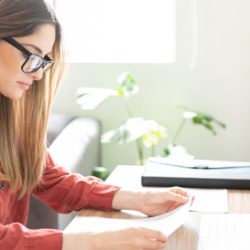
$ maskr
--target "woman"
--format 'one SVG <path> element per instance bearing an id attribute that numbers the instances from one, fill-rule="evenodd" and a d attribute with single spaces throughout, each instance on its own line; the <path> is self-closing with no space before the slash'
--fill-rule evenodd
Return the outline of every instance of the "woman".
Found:
<path id="1" fill-rule="evenodd" d="M 74 210 L 78 211 L 84 207 L 88 207 L 110 211 L 114 209 L 126 209 L 137 210 L 152 216 L 168 212 L 185 203 L 189 200 L 187 192 L 180 188 L 174 188 L 159 192 L 133 192 L 114 186 L 105 184 L 99 179 L 92 177 L 84 177 L 77 174 L 71 174 L 54 162 L 46 148 L 46 129 L 50 108 L 63 74 L 64 68 L 64 59 L 61 27 L 52 9 L 42 0 L 0 0 L 0 151 L 0 249 L 14 250 L 35 249 L 58 250 L 79 249 L 159 249 L 164 247 L 167 240 L 166 236 L 157 231 L 143 228 L 132 228 L 124 230 L 94 234 L 86 233 L 72 235 L 64 234 L 59 230 L 46 229 L 30 230 L 26 228 L 29 200 L 30 193 L 60 213 L 68 213 Z"/>

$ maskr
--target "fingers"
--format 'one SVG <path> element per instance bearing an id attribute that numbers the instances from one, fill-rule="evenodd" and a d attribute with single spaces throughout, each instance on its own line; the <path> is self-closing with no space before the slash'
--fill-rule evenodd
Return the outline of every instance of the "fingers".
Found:
<path id="1" fill-rule="evenodd" d="M 188 191 L 185 189 L 178 187 L 176 187 L 177 191 L 178 192 L 176 193 L 189 198 L 190 195 Z"/>
<path id="2" fill-rule="evenodd" d="M 145 228 L 141 228 L 143 232 L 145 238 L 152 239 L 150 240 L 154 239 L 158 241 L 160 241 L 164 243 L 168 242 L 167 241 L 167 238 L 162 232 L 150 229 Z"/>
<path id="3" fill-rule="evenodd" d="M 177 187 L 172 188 L 175 190 L 174 193 L 184 196 L 189 198 L 190 197 L 190 193 L 188 192 L 189 191 L 183 188 Z"/>
<path id="4" fill-rule="evenodd" d="M 145 240 L 144 240 L 146 248 L 144 249 L 162 249 L 164 248 L 166 243 L 168 239 L 162 232 L 154 230 L 143 228 L 142 229 L 144 234 Z"/>
<path id="5" fill-rule="evenodd" d="M 193 201 L 195 200 L 195 196 L 191 191 L 191 193 L 187 190 L 183 188 L 177 187 L 172 187 L 174 188 L 170 188 L 169 191 L 174 194 L 180 195 L 190 199 L 190 197 L 192 197 L 191 204 L 192 207 Z M 176 201 L 175 199 L 174 201 Z M 178 203 L 178 200 L 177 201 Z"/>
<path id="6" fill-rule="evenodd" d="M 165 247 L 165 243 L 159 242 L 161 241 L 156 241 L 144 239 L 148 242 L 145 242 L 147 249 L 163 249 Z"/>
<path id="7" fill-rule="evenodd" d="M 179 203 L 184 204 L 188 202 L 189 200 L 189 198 L 181 195 L 179 194 L 174 193 L 170 192 L 168 192 L 166 196 L 167 196 L 168 200 L 169 200 Z"/>
<path id="8" fill-rule="evenodd" d="M 132 228 L 128 229 L 132 234 L 131 236 L 133 237 L 132 244 L 132 246 L 136 249 L 150 249 L 154 250 L 158 249 L 162 249 L 164 248 L 167 241 L 167 237 L 161 232 L 159 231 L 141 227 L 136 227 L 138 228 Z"/>

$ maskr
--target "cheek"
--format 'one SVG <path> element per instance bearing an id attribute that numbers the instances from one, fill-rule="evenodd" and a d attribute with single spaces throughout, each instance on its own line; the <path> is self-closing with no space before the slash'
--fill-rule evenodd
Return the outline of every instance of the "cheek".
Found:
<path id="1" fill-rule="evenodd" d="M 11 75 L 19 74 L 23 71 L 21 71 L 21 66 L 24 61 L 25 61 L 24 59 L 22 60 L 20 55 L 16 53 L 12 52 L 7 52 L 3 54 L 5 55 L 1 55 L 0 62 L 0 67 L 1 73 L 6 74 L 13 74 Z"/>
<path id="2" fill-rule="evenodd" d="M 0 88 L 2 88 L 4 84 L 5 86 L 10 84 L 14 82 L 12 81 L 17 81 L 21 79 L 22 79 L 24 73 L 23 73 L 21 69 L 22 63 L 26 60 L 24 59 L 22 60 L 20 56 L 20 55 L 10 51 L 0 51 L 0 53 L 2 52 L 0 59 Z"/>
<path id="3" fill-rule="evenodd" d="M 23 92 L 18 86 L 17 81 L 24 79 L 24 74 L 21 69 L 21 66 L 25 59 L 22 60 L 19 55 L 16 54 L 12 52 L 12 53 L 3 52 L 3 54 L 1 54 L 0 61 L 0 91 L 3 95 L 12 99 L 16 99 L 20 98 Z"/>

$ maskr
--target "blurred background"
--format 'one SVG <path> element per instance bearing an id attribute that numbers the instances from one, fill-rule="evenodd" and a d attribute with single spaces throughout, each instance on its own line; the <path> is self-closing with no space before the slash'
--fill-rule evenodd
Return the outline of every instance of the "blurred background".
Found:
<path id="1" fill-rule="evenodd" d="M 192 110 L 203 112 L 211 115 L 226 124 L 228 128 L 215 127 L 217 133 L 216 137 L 202 126 L 195 125 L 188 119 L 176 142 L 186 147 L 189 153 L 200 159 L 243 161 L 250 161 L 249 149 L 250 145 L 249 135 L 250 121 L 249 109 L 250 105 L 250 17 L 249 13 L 250 1 L 246 0 L 197 0 L 197 60 L 194 68 L 190 69 L 189 63 L 192 56 L 193 45 L 192 12 L 190 8 L 192 1 L 176 0 L 176 26 L 175 35 L 176 57 L 174 63 L 70 63 L 53 105 L 52 112 L 59 112 L 77 116 L 92 117 L 100 121 L 102 133 L 106 132 L 119 126 L 127 117 L 127 112 L 120 98 L 109 99 L 94 110 L 82 110 L 80 105 L 76 103 L 76 92 L 78 88 L 83 87 L 114 88 L 118 87 L 117 80 L 120 74 L 126 71 L 132 75 L 140 89 L 139 93 L 130 100 L 134 115 L 146 119 L 152 119 L 167 128 L 168 137 L 160 140 L 155 149 L 156 155 L 162 153 L 163 149 L 170 142 L 182 119 L 182 111 L 175 107 L 182 104 Z M 110 144 L 101 144 L 101 166 L 112 170 L 118 165 L 135 165 L 138 158 L 135 142 L 120 146 Z M 145 150 L 145 156 L 149 156 L 150 149 Z"/>

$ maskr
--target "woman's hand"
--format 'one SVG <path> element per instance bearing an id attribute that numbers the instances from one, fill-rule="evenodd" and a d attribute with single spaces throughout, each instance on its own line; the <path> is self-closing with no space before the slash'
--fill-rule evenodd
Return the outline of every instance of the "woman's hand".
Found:
<path id="1" fill-rule="evenodd" d="M 149 250 L 162 249 L 164 248 L 167 241 L 167 237 L 159 231 L 144 228 L 140 227 L 130 228 L 117 231 L 111 231 L 99 233 L 64 234 L 63 237 L 63 246 L 62 250 L 72 250 L 70 249 L 79 250 L 133 250 L 139 250 L 145 249 Z"/>
<path id="2" fill-rule="evenodd" d="M 142 190 L 138 192 L 126 190 L 122 188 L 115 193 L 112 204 L 112 208 L 120 210 L 125 209 L 132 210 L 136 210 L 150 216 L 154 216 L 169 212 L 182 205 L 189 201 L 190 195 L 185 189 L 178 187 L 171 188 L 167 188 L 163 190 L 158 189 L 147 191 Z M 191 203 L 191 206 L 195 197 L 193 196 Z"/>
<path id="3" fill-rule="evenodd" d="M 166 191 L 162 190 L 148 191 L 143 194 L 139 207 L 139 211 L 150 216 L 154 216 L 169 212 L 184 204 L 188 202 L 190 198 L 190 194 L 186 190 L 179 187 L 174 187 L 164 190 Z M 195 198 L 193 195 L 192 197 L 191 206 Z"/>

